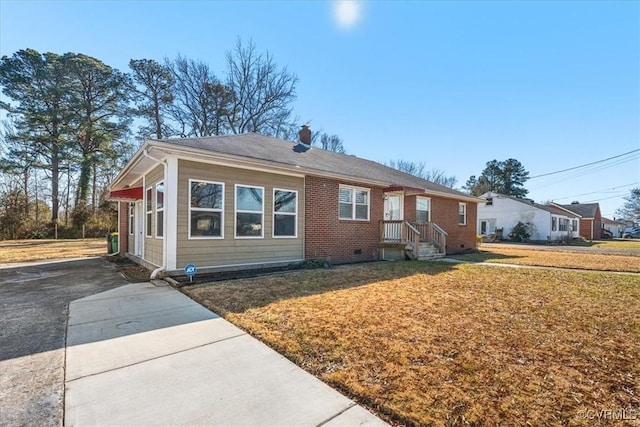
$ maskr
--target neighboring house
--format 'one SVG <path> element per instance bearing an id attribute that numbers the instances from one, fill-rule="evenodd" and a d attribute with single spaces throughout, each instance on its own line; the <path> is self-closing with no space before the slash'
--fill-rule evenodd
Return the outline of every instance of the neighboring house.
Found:
<path id="1" fill-rule="evenodd" d="M 550 205 L 561 209 L 566 212 L 575 214 L 580 217 L 579 235 L 589 240 L 596 240 L 601 238 L 602 219 L 600 209 L 598 203 L 588 203 L 582 204 L 578 202 L 572 202 L 571 204 L 563 205 L 553 203 Z"/>
<path id="2" fill-rule="evenodd" d="M 110 200 L 119 201 L 119 247 L 121 253 L 154 270 L 154 274 L 180 275 L 185 265 L 193 262 L 203 272 L 287 265 L 305 260 L 322 259 L 335 264 L 383 259 L 426 256 L 431 252 L 441 255 L 475 249 L 476 207 L 479 199 L 449 188 L 423 180 L 369 160 L 310 147 L 311 131 L 304 125 L 297 143 L 251 133 L 238 135 L 146 141 L 111 184 Z"/>
<path id="3" fill-rule="evenodd" d="M 579 216 L 551 206 L 538 204 L 529 199 L 521 199 L 492 192 L 487 192 L 479 197 L 486 202 L 478 204 L 478 234 L 485 236 L 494 233 L 496 229 L 503 229 L 502 238 L 507 238 L 515 225 L 521 222 L 526 226 L 531 235 L 529 240 L 546 241 L 559 240 L 566 237 L 577 238 Z"/>
<path id="4" fill-rule="evenodd" d="M 608 230 L 611 234 L 613 238 L 621 238 L 625 228 L 625 223 L 620 221 L 608 219 L 609 218 L 602 217 L 601 220 L 602 228 Z"/>

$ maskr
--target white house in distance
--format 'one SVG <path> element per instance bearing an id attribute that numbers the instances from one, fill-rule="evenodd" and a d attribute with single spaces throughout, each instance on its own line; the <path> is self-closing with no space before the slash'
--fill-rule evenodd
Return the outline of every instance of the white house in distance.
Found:
<path id="1" fill-rule="evenodd" d="M 565 237 L 578 238 L 579 216 L 570 213 L 552 206 L 538 204 L 529 199 L 520 199 L 493 192 L 488 192 L 480 196 L 486 203 L 479 203 L 477 212 L 478 224 L 478 234 L 485 236 L 494 233 L 496 229 L 503 229 L 502 235 L 505 239 L 511 232 L 514 226 L 521 222 L 527 226 L 530 233 L 530 240 L 545 241 L 559 240 Z"/>
<path id="2" fill-rule="evenodd" d="M 601 222 L 602 228 L 607 230 L 611 233 L 613 238 L 618 238 L 622 237 L 625 227 L 625 223 L 621 221 L 613 220 L 608 218 L 602 217 Z"/>

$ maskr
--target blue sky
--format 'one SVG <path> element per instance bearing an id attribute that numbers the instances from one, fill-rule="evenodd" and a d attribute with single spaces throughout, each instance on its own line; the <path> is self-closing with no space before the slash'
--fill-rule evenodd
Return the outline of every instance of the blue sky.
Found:
<path id="1" fill-rule="evenodd" d="M 25 47 L 41 51 L 86 53 L 126 72 L 129 59 L 174 57 L 178 54 L 208 62 L 222 79 L 226 51 L 232 49 L 237 38 L 253 39 L 259 51 L 270 51 L 277 63 L 298 75 L 296 114 L 314 129 L 341 136 L 349 154 L 382 162 L 395 158 L 422 162 L 456 176 L 461 187 L 471 174 L 479 175 L 487 160 L 517 158 L 533 176 L 601 160 L 640 148 L 640 2 L 636 1 L 423 1 L 366 1 L 353 4 L 319 1 L 256 2 L 170 1 L 0 1 L 0 53 L 5 56 Z M 535 201 L 556 200 L 561 203 L 600 201 L 603 214 L 612 217 L 631 187 L 640 186 L 640 159 L 638 152 L 590 167 L 530 180 L 526 185 Z"/>

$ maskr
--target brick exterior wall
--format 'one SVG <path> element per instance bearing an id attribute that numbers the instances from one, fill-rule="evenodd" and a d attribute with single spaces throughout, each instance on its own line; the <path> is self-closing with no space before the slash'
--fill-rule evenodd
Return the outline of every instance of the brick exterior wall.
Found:
<path id="1" fill-rule="evenodd" d="M 459 225 L 458 220 L 458 200 L 425 195 L 431 199 L 431 221 L 441 227 L 448 233 L 447 240 L 447 253 L 452 254 L 476 249 L 477 203 L 467 202 L 467 225 Z M 411 223 L 416 221 L 416 195 L 404 196 L 404 218 Z"/>
<path id="2" fill-rule="evenodd" d="M 460 225 L 458 216 L 459 200 L 437 197 L 431 197 L 431 221 L 435 223 L 445 230 L 448 234 L 447 239 L 447 254 L 452 254 L 476 249 L 477 206 L 477 203 L 467 202 L 467 216 L 466 225 Z"/>
<path id="3" fill-rule="evenodd" d="M 124 202 L 120 201 L 119 204 L 119 224 L 118 228 L 119 238 L 119 252 L 122 256 L 128 252 L 128 234 L 129 204 L 128 202 Z"/>
<path id="4" fill-rule="evenodd" d="M 305 259 L 325 259 L 335 264 L 376 260 L 379 260 L 380 222 L 384 216 L 384 193 L 382 188 L 354 182 L 346 182 L 307 175 L 305 179 Z M 467 202 L 467 225 L 458 225 L 458 200 L 439 197 L 431 197 L 431 220 L 447 231 L 447 253 L 457 253 L 476 249 L 477 203 Z M 357 221 L 339 220 L 339 184 L 370 188 L 370 221 Z M 404 218 L 409 221 L 415 221 L 416 196 L 405 196 L 404 201 Z M 355 254 L 359 250 L 361 254 Z"/>
<path id="5" fill-rule="evenodd" d="M 352 182 L 346 182 L 312 176 L 306 176 L 305 181 L 305 259 L 325 259 L 335 264 L 379 260 L 379 253 L 380 227 L 379 222 L 383 217 L 383 188 Z M 370 221 L 339 220 L 339 184 L 370 188 Z"/>

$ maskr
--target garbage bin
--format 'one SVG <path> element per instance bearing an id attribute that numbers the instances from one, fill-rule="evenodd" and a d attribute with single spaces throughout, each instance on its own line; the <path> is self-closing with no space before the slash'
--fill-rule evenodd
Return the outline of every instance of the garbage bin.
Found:
<path id="1" fill-rule="evenodd" d="M 118 253 L 119 251 L 119 245 L 118 236 L 118 232 L 114 232 L 116 233 L 111 233 L 111 246 L 112 252 L 110 253 Z"/>
<path id="2" fill-rule="evenodd" d="M 112 244 L 111 233 L 107 233 L 106 235 L 107 245 L 107 253 L 109 254 L 113 253 L 112 248 Z"/>

